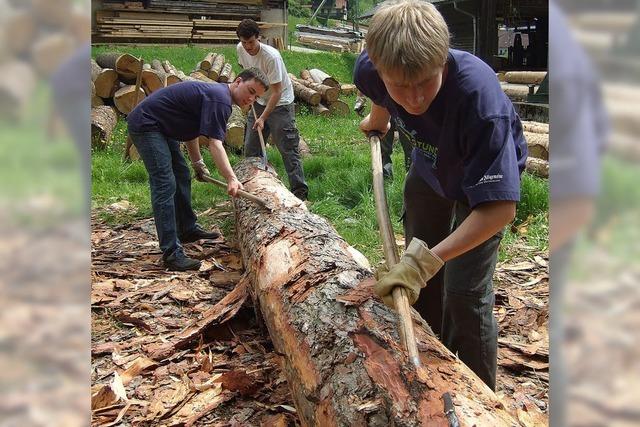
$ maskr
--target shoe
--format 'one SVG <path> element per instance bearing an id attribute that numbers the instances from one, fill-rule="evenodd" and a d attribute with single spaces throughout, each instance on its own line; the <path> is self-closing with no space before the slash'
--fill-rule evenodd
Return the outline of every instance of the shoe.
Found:
<path id="1" fill-rule="evenodd" d="M 176 257 L 175 255 L 171 255 L 171 256 L 164 260 L 164 264 L 167 269 L 173 271 L 178 271 L 199 270 L 201 263 L 199 260 L 187 257 L 183 255 Z"/>
<path id="2" fill-rule="evenodd" d="M 212 240 L 216 239 L 220 237 L 220 233 L 214 231 L 208 232 L 197 226 L 193 231 L 183 236 L 179 237 L 180 242 L 185 243 L 189 243 L 194 242 L 201 239 Z"/>

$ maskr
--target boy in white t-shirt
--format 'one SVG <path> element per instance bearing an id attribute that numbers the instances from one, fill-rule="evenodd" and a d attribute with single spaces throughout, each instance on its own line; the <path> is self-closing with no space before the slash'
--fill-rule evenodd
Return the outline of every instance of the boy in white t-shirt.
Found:
<path id="1" fill-rule="evenodd" d="M 244 68 L 257 67 L 267 76 L 271 88 L 255 102 L 255 108 L 256 118 L 252 113 L 248 115 L 247 130 L 245 137 L 245 157 L 261 157 L 261 147 L 257 131 L 262 130 L 265 140 L 271 133 L 273 142 L 281 153 L 288 176 L 292 193 L 301 200 L 306 200 L 308 196 L 308 187 L 305 181 L 302 163 L 299 148 L 299 133 L 295 123 L 294 98 L 293 87 L 282 58 L 278 50 L 259 41 L 260 31 L 256 22 L 250 19 L 244 19 L 239 25 L 236 32 L 240 42 L 237 46 L 238 62 Z"/>

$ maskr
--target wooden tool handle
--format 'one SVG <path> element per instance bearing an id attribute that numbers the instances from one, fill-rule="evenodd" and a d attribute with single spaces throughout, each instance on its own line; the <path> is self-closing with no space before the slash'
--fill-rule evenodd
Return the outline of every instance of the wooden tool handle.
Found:
<path id="1" fill-rule="evenodd" d="M 264 200 L 250 193 L 243 190 L 238 190 L 237 195 L 253 202 L 265 208 L 270 210 Z M 227 188 L 227 184 L 223 182 L 213 178 L 209 176 L 204 176 L 203 179 L 207 182 L 214 184 L 220 187 L 225 189 Z"/>
<path id="2" fill-rule="evenodd" d="M 369 138 L 371 148 L 373 175 L 373 185 L 377 219 L 382 240 L 384 253 L 388 269 L 399 262 L 399 256 L 391 223 L 384 188 L 383 171 L 382 166 L 380 137 L 376 134 L 371 134 Z M 392 295 L 396 311 L 399 313 L 399 332 L 404 346 L 407 351 L 412 362 L 416 367 L 420 365 L 420 361 L 415 336 L 408 297 L 404 288 L 397 286 L 393 289 Z"/>

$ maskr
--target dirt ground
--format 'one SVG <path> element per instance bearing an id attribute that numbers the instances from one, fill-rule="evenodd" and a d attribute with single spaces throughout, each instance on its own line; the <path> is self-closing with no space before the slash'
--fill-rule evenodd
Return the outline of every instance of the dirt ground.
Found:
<path id="1" fill-rule="evenodd" d="M 165 426 L 290 426 L 299 425 L 282 367 L 282 356 L 275 353 L 266 330 L 255 318 L 251 299 L 237 290 L 246 285 L 241 258 L 231 236 L 204 243 L 185 244 L 188 255 L 202 260 L 204 266 L 196 273 L 166 272 L 162 267 L 152 218 L 117 227 L 105 225 L 93 215 L 91 237 L 92 250 L 91 295 L 92 345 L 91 350 L 92 424 L 96 426 L 118 425 Z M 548 270 L 547 255 L 523 246 L 515 249 L 522 255 L 507 263 L 498 265 L 496 275 L 496 315 L 500 324 L 498 394 L 514 413 L 536 407 L 546 413 L 548 400 L 549 361 L 548 318 Z M 233 214 L 229 206 L 220 210 L 201 213 L 200 217 L 209 216 L 214 224 Z M 151 356 L 160 352 L 167 356 L 162 362 L 155 361 Z"/>

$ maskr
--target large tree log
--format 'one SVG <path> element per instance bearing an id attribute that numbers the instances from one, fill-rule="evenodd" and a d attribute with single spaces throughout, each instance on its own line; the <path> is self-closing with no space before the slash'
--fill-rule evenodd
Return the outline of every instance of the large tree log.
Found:
<path id="1" fill-rule="evenodd" d="M 223 54 L 220 54 L 216 55 L 212 63 L 211 67 L 209 71 L 208 77 L 213 80 L 217 81 L 224 66 L 225 62 L 225 58 Z"/>
<path id="2" fill-rule="evenodd" d="M 372 292 L 373 278 L 365 258 L 342 239 L 325 219 L 313 214 L 279 182 L 273 173 L 259 170 L 259 159 L 246 159 L 236 166 L 236 173 L 247 190 L 266 200 L 275 210 L 267 212 L 247 201 L 235 198 L 236 227 L 246 270 L 250 276 L 256 305 L 261 311 L 276 351 L 284 356 L 284 370 L 302 424 L 306 426 L 448 426 L 441 397 L 446 391 L 452 395 L 457 415 L 462 426 L 509 426 L 518 425 L 494 393 L 473 373 L 439 342 L 422 319 L 413 310 L 422 368 L 416 369 L 398 343 L 395 312 L 385 306 Z"/>
<path id="3" fill-rule="evenodd" d="M 142 86 L 146 94 L 148 95 L 164 87 L 164 80 L 165 76 L 159 74 L 156 70 L 150 69 L 144 69 L 142 72 Z"/>
<path id="4" fill-rule="evenodd" d="M 222 83 L 226 83 L 229 81 L 232 71 L 232 65 L 229 63 L 225 63 L 219 75 L 218 80 L 218 81 Z"/>
<path id="5" fill-rule="evenodd" d="M 289 73 L 290 79 L 307 87 L 321 94 L 321 99 L 324 103 L 329 104 L 338 100 L 340 92 L 340 88 L 332 87 L 327 85 L 306 80 L 307 79 L 297 79 L 294 74 Z"/>
<path id="6" fill-rule="evenodd" d="M 336 100 L 328 105 L 329 111 L 330 109 L 331 114 L 341 116 L 346 116 L 350 114 L 350 110 L 349 106 L 345 102 L 338 100 Z"/>
<path id="7" fill-rule="evenodd" d="M 340 85 L 340 94 L 347 95 L 353 95 L 357 94 L 357 89 L 355 85 L 356 84 L 351 84 L 345 83 Z"/>
<path id="8" fill-rule="evenodd" d="M 246 123 L 247 120 L 240 107 L 234 104 L 232 107 L 232 112 L 227 124 L 227 132 L 225 138 L 225 143 L 230 146 L 236 148 L 242 148 L 244 145 L 244 138 Z"/>
<path id="9" fill-rule="evenodd" d="M 527 143 L 528 151 L 528 156 L 533 157 L 544 160 L 549 160 L 549 135 L 547 134 L 529 132 L 525 131 L 524 136 Z"/>
<path id="10" fill-rule="evenodd" d="M 112 133 L 117 123 L 118 118 L 115 108 L 110 106 L 99 106 L 91 109 L 91 146 L 94 148 L 104 148 L 108 145 Z"/>
<path id="11" fill-rule="evenodd" d="M 323 71 L 319 69 L 310 69 L 309 72 L 314 82 L 337 88 L 339 91 L 340 87 L 340 83 L 333 77 Z"/>
<path id="12" fill-rule="evenodd" d="M 114 103 L 117 109 L 122 113 L 126 115 L 130 113 L 135 106 L 136 102 L 136 94 L 134 85 L 126 85 L 118 90 L 114 95 Z M 139 88 L 139 93 L 138 102 L 141 102 L 146 96 L 145 91 L 141 88 Z"/>
<path id="13" fill-rule="evenodd" d="M 549 178 L 549 163 L 548 161 L 532 157 L 528 157 L 526 160 L 526 171 L 534 175 L 544 178 Z"/>
<path id="14" fill-rule="evenodd" d="M 118 87 L 118 75 L 115 70 L 101 67 L 97 64 L 95 60 L 91 59 L 91 79 L 95 86 L 95 94 L 102 98 L 112 98 Z"/>
<path id="15" fill-rule="evenodd" d="M 213 60 L 216 55 L 215 53 L 211 52 L 210 51 L 200 63 L 198 68 L 204 70 L 202 71 L 207 71 L 211 68 L 213 61 Z"/>
<path id="16" fill-rule="evenodd" d="M 523 130 L 529 132 L 545 134 L 549 134 L 549 125 L 548 123 L 544 123 L 532 121 L 526 121 L 522 120 Z"/>
<path id="17" fill-rule="evenodd" d="M 317 115 L 325 117 L 330 115 L 330 111 L 327 107 L 322 104 L 317 104 L 319 105 L 313 105 L 311 108 L 314 114 Z"/>
<path id="18" fill-rule="evenodd" d="M 128 83 L 135 83 L 137 73 L 141 65 L 140 60 L 129 54 L 123 54 L 116 52 L 107 52 L 96 55 L 96 63 L 103 68 L 110 68 L 115 70 L 118 74 L 123 82 Z"/>

